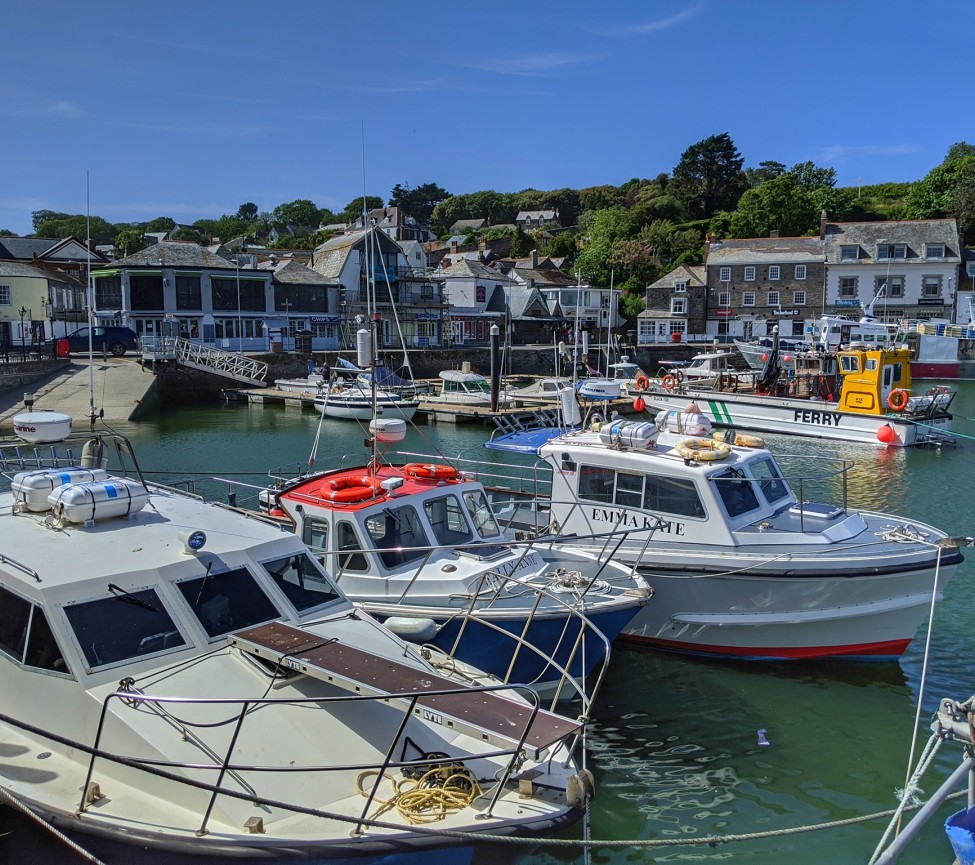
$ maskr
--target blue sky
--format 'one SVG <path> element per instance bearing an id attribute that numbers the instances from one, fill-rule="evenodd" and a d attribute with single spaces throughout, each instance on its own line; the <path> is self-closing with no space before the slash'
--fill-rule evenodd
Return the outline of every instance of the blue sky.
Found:
<path id="1" fill-rule="evenodd" d="M 729 132 L 749 167 L 770 159 L 789 165 L 808 160 L 837 169 L 839 186 L 919 179 L 941 162 L 952 142 L 975 141 L 968 98 L 975 62 L 967 47 L 975 27 L 975 4 L 968 0 L 858 0 L 830 4 L 789 0 L 690 0 L 686 2 L 598 2 L 571 0 L 547 3 L 315 2 L 258 3 L 249 1 L 57 2 L 7 4 L 0 69 L 0 228 L 29 234 L 34 209 L 85 213 L 87 173 L 92 213 L 117 223 L 170 216 L 180 222 L 218 217 L 251 200 L 263 211 L 302 197 L 336 210 L 363 192 L 363 150 L 366 191 L 387 198 L 394 184 L 436 183 L 454 194 L 490 189 L 502 192 L 611 184 L 672 171 L 685 148 L 713 134 Z"/>

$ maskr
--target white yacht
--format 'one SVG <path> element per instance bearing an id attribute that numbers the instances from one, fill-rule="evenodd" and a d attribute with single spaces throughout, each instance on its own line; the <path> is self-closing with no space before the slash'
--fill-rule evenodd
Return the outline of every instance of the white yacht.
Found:
<path id="1" fill-rule="evenodd" d="M 592 785 L 589 775 L 578 773 L 570 753 L 580 724 L 540 709 L 532 690 L 501 686 L 439 652 L 409 646 L 351 603 L 293 531 L 143 480 L 128 442 L 118 435 L 94 434 L 42 449 L 0 445 L 0 461 L 7 488 L 0 495 L 0 750 L 0 786 L 6 794 L 99 856 L 127 862 L 287 861 L 360 861 L 455 862 L 471 851 L 470 833 L 547 835 L 580 815 Z M 423 809 L 445 789 L 453 804 L 418 821 L 404 792 L 421 791 Z M 20 429 L 38 436 L 43 424 L 21 418 Z M 60 430 L 67 432 L 71 418 L 60 415 Z M 105 450 L 115 447 L 110 475 Z"/>
<path id="2" fill-rule="evenodd" d="M 442 383 L 440 391 L 434 398 L 436 402 L 478 407 L 491 407 L 491 385 L 484 376 L 478 373 L 459 370 L 445 370 L 438 373 Z M 499 408 L 510 407 L 515 402 L 503 387 L 499 393 L 498 404 Z"/>

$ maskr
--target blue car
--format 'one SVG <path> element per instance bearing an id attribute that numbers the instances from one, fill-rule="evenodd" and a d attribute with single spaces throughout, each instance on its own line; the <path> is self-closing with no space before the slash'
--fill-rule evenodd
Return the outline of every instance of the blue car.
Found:
<path id="1" fill-rule="evenodd" d="M 119 326 L 95 326 L 90 328 L 87 326 L 77 329 L 64 337 L 54 338 L 55 347 L 61 340 L 67 340 L 70 353 L 87 353 L 89 349 L 89 331 L 91 331 L 91 346 L 94 352 L 101 354 L 107 352 L 117 357 L 125 355 L 127 351 L 138 351 L 138 336 L 131 328 Z"/>

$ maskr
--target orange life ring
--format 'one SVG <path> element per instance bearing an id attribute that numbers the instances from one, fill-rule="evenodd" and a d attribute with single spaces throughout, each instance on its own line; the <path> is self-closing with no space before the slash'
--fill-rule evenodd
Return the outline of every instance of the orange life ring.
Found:
<path id="1" fill-rule="evenodd" d="M 381 488 L 379 479 L 366 477 L 359 479 L 348 477 L 327 480 L 320 487 L 319 494 L 328 501 L 340 503 L 346 503 L 362 501 L 376 496 Z"/>
<path id="2" fill-rule="evenodd" d="M 444 464 L 428 464 L 413 463 L 403 466 L 404 473 L 412 477 L 420 479 L 431 479 L 444 480 L 457 478 L 459 472 L 454 467 Z"/>
<path id="3" fill-rule="evenodd" d="M 909 399 L 909 395 L 906 390 L 897 388 L 891 391 L 887 398 L 887 404 L 890 409 L 897 412 L 903 411 L 907 407 Z"/>
<path id="4" fill-rule="evenodd" d="M 668 374 L 664 375 L 661 382 L 663 387 L 667 390 L 671 390 L 677 385 L 677 381 L 676 377 L 672 374 Z"/>
<path id="5" fill-rule="evenodd" d="M 649 389 L 650 382 L 649 377 L 642 373 L 641 373 L 636 376 L 635 381 L 636 388 L 639 390 L 645 390 Z"/>

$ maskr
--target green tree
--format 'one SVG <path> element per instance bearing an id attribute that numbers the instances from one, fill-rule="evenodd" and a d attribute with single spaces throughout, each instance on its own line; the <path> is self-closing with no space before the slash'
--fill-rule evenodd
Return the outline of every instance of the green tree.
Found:
<path id="1" fill-rule="evenodd" d="M 667 190 L 681 203 L 685 216 L 692 219 L 707 218 L 719 209 L 734 210 L 742 194 L 749 184 L 742 168 L 743 159 L 727 132 L 707 138 L 685 150 L 673 173 L 673 178 Z"/>
<path id="2" fill-rule="evenodd" d="M 236 217 L 242 221 L 251 222 L 257 219 L 258 213 L 258 209 L 257 205 L 251 202 L 247 202 L 240 205 L 236 214 Z"/>
<path id="3" fill-rule="evenodd" d="M 807 191 L 815 190 L 826 187 L 831 188 L 835 187 L 836 181 L 836 169 L 816 166 L 811 160 L 802 163 L 798 163 L 791 168 L 789 173 L 795 176 L 800 186 Z"/>
<path id="4" fill-rule="evenodd" d="M 745 192 L 741 197 L 736 210 L 731 216 L 730 229 L 732 237 L 768 237 L 771 231 L 778 231 L 780 235 L 789 237 L 802 236 L 818 225 L 819 212 L 809 192 L 803 189 L 795 175 L 786 173 Z"/>
<path id="5" fill-rule="evenodd" d="M 347 222 L 353 222 L 359 219 L 365 207 L 366 212 L 383 207 L 383 199 L 378 196 L 373 196 L 365 195 L 365 204 L 362 196 L 350 201 L 343 210 L 339 216 Z M 277 219 L 277 208 L 275 211 L 275 221 L 282 221 Z"/>
<path id="6" fill-rule="evenodd" d="M 745 174 L 750 188 L 779 176 L 785 172 L 786 168 L 784 164 L 774 161 L 764 161 L 760 163 L 758 168 L 745 168 Z"/>
<path id="7" fill-rule="evenodd" d="M 607 263 L 613 270 L 615 279 L 624 281 L 634 277 L 642 286 L 657 279 L 659 269 L 656 263 L 654 246 L 647 238 L 641 235 L 635 238 L 617 240 L 613 245 L 611 252 L 607 259 Z"/>
<path id="8" fill-rule="evenodd" d="M 114 243 L 117 253 L 123 256 L 126 256 L 144 249 L 149 245 L 145 237 L 144 229 L 135 227 L 128 227 L 119 231 L 115 238 Z"/>
<path id="9" fill-rule="evenodd" d="M 388 204 L 400 208 L 423 224 L 428 223 L 436 206 L 450 197 L 450 193 L 436 184 L 431 182 L 412 188 L 408 185 L 402 185 L 398 184 L 393 187 Z"/>
<path id="10" fill-rule="evenodd" d="M 850 221 L 854 216 L 856 204 L 855 195 L 852 189 L 823 186 L 809 192 L 811 199 L 819 212 L 825 211 L 830 221 Z"/>
<path id="11" fill-rule="evenodd" d="M 32 227 L 36 235 L 39 230 L 41 225 L 47 222 L 66 219 L 71 216 L 66 213 L 57 212 L 49 210 L 38 210 L 31 213 L 32 221 Z"/>
<path id="12" fill-rule="evenodd" d="M 436 206 L 431 215 L 431 229 L 440 237 L 446 237 L 451 226 L 459 220 L 473 218 L 469 215 L 470 211 L 466 195 L 457 195 L 447 199 Z"/>
<path id="13" fill-rule="evenodd" d="M 157 217 L 146 224 L 145 229 L 146 233 L 165 232 L 171 231 L 175 227 L 176 223 L 171 217 Z"/>
<path id="14" fill-rule="evenodd" d="M 537 248 L 534 238 L 530 235 L 524 232 L 520 226 L 517 226 L 512 239 L 509 255 L 514 258 L 523 258 L 528 256 L 532 250 Z"/>
<path id="15" fill-rule="evenodd" d="M 544 252 L 547 256 L 572 258 L 576 251 L 576 244 L 575 237 L 569 232 L 563 231 L 556 234 L 548 244 L 544 247 Z"/>
<path id="16" fill-rule="evenodd" d="M 946 155 L 945 161 L 960 159 L 971 156 L 975 156 L 975 146 L 966 142 L 959 142 L 951 145 Z"/>
<path id="17" fill-rule="evenodd" d="M 967 243 L 975 242 L 975 157 L 967 157 L 959 160 L 961 164 L 959 168 L 956 185 L 949 198 L 949 210 L 958 222 L 958 226 Z"/>
<path id="18" fill-rule="evenodd" d="M 633 280 L 634 284 L 623 287 L 618 297 L 618 306 L 621 316 L 630 321 L 635 321 L 638 315 L 646 309 L 645 297 L 643 285 L 639 284 L 637 280 Z"/>
<path id="19" fill-rule="evenodd" d="M 46 238 L 61 239 L 72 236 L 81 239 L 87 238 L 90 224 L 90 235 L 93 241 L 98 244 L 108 244 L 113 242 L 117 232 L 116 226 L 97 216 L 88 217 L 84 215 L 76 215 L 57 219 L 52 219 L 42 223 L 38 226 L 35 232 L 37 236 Z"/>
<path id="20" fill-rule="evenodd" d="M 631 237 L 633 225 L 627 211 L 622 208 L 612 208 L 602 210 L 585 212 L 580 219 L 581 250 L 576 258 L 574 266 L 583 276 L 585 280 L 593 284 L 607 285 L 610 281 L 612 266 L 610 259 L 616 242 Z"/>
<path id="21" fill-rule="evenodd" d="M 964 199 L 964 192 L 959 189 L 971 175 L 971 164 L 975 162 L 975 155 L 963 155 L 958 158 L 947 159 L 940 165 L 931 170 L 924 178 L 913 185 L 907 195 L 904 204 L 905 215 L 907 219 L 956 218 L 961 226 L 965 215 L 955 212 L 954 207 Z M 961 145 L 955 145 L 952 152 L 965 152 Z"/>
<path id="22" fill-rule="evenodd" d="M 579 189 L 579 207 L 582 212 L 601 210 L 625 206 L 625 197 L 616 186 L 603 185 Z"/>
<path id="23" fill-rule="evenodd" d="M 294 201 L 278 205 L 272 212 L 274 222 L 304 230 L 308 232 L 314 231 L 318 228 L 319 209 L 312 201 L 305 199 L 299 199 Z"/>
<path id="24" fill-rule="evenodd" d="M 0 236 L 5 237 L 15 237 L 19 236 L 12 231 L 8 229 L 0 229 Z"/>

